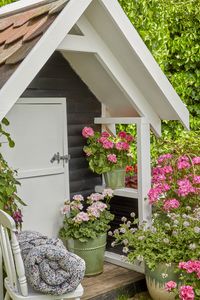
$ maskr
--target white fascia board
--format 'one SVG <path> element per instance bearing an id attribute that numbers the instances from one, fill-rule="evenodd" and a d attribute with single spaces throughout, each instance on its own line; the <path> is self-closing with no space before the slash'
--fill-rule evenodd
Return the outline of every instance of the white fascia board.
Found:
<path id="1" fill-rule="evenodd" d="M 9 14 L 14 14 L 25 9 L 33 7 L 39 4 L 45 3 L 47 1 L 45 0 L 20 0 L 6 5 L 0 8 L 0 17 L 3 17 Z"/>
<path id="2" fill-rule="evenodd" d="M 162 71 L 150 52 L 141 38 L 124 12 L 117 0 L 100 0 L 100 1 L 104 7 L 109 13 L 116 25 L 121 31 L 132 48 L 137 55 L 143 65 L 144 65 L 148 72 L 156 83 L 158 87 L 162 92 L 168 104 L 168 105 L 172 107 L 177 116 L 177 119 L 181 121 L 184 126 L 189 130 L 189 113 L 185 105 L 180 98 L 167 78 Z"/>
<path id="3" fill-rule="evenodd" d="M 57 50 L 62 51 L 67 51 L 80 52 L 95 53 L 97 52 L 97 48 L 96 48 L 94 43 L 92 43 L 91 39 L 85 36 L 81 36 L 68 34 L 64 39 L 59 45 L 57 48 Z"/>
<path id="4" fill-rule="evenodd" d="M 119 62 L 105 43 L 92 26 L 85 16 L 83 16 L 78 20 L 77 24 L 83 33 L 87 35 L 91 40 L 97 49 L 97 53 L 96 57 L 99 61 L 104 67 L 116 83 L 120 88 L 126 95 L 130 102 L 137 111 L 141 117 L 147 117 L 151 126 L 153 130 L 157 136 L 161 136 L 161 120 L 141 93 L 133 81 L 126 72 Z"/>
<path id="5" fill-rule="evenodd" d="M 15 103 L 20 97 L 24 91 L 46 62 L 64 38 L 69 31 L 74 25 L 83 13 L 88 6 L 93 0 L 82 0 L 77 7 L 77 0 L 71 0 L 57 17 L 53 23 L 41 38 L 35 46 L 24 60 L 19 66 L 2 88 L 0 92 L 0 121 L 5 116 Z"/>

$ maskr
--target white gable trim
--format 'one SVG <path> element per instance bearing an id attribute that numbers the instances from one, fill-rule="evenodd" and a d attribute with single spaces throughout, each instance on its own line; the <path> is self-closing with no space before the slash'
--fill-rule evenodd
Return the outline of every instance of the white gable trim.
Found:
<path id="1" fill-rule="evenodd" d="M 14 14 L 18 12 L 19 11 L 36 6 L 38 4 L 42 4 L 46 2 L 46 0 L 20 0 L 6 5 L 0 8 L 0 15 L 1 17 L 11 13 Z"/>
<path id="2" fill-rule="evenodd" d="M 162 71 L 150 52 L 129 20 L 123 11 L 117 0 L 101 0 L 101 3 L 108 12 L 127 40 L 130 45 L 146 68 L 149 73 L 163 93 L 169 106 L 173 108 L 176 113 L 178 118 L 187 129 L 189 129 L 189 113 L 186 107 Z"/>
<path id="3" fill-rule="evenodd" d="M 91 41 L 91 39 L 86 36 L 71 35 L 69 33 L 59 45 L 57 48 L 57 50 L 62 51 L 67 51 L 80 52 L 95 53 L 97 52 L 97 48 L 95 44 Z"/>
<path id="4" fill-rule="evenodd" d="M 0 121 L 5 116 L 15 103 L 36 75 L 59 45 L 69 31 L 77 21 L 91 2 L 93 0 L 81 0 L 77 7 L 77 0 L 71 0 L 66 6 L 43 36 L 31 51 L 24 61 L 20 65 L 10 78 L 5 84 L 2 88 L 0 92 Z"/>

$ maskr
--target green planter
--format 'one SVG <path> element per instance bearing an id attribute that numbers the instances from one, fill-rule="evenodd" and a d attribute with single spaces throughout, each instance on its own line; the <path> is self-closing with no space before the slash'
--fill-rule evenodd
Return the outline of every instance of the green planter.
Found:
<path id="1" fill-rule="evenodd" d="M 106 187 L 108 187 L 112 189 L 116 189 L 125 187 L 125 173 L 126 175 L 125 169 L 118 169 L 110 172 L 104 173 L 104 176 Z"/>
<path id="2" fill-rule="evenodd" d="M 171 266 L 166 266 L 165 262 L 162 264 L 158 264 L 158 265 L 154 271 L 150 270 L 146 264 L 145 267 L 145 274 L 147 286 L 149 293 L 153 300 L 172 300 L 176 299 L 174 293 L 170 293 L 166 291 L 165 291 L 164 287 L 167 282 L 173 280 L 171 281 L 175 281 L 177 284 L 179 283 L 178 278 L 178 274 L 174 272 L 176 264 L 171 264 Z M 166 274 L 165 276 L 163 275 Z"/>
<path id="3" fill-rule="evenodd" d="M 81 257 L 85 261 L 86 265 L 86 269 L 85 274 L 87 276 L 92 276 L 97 275 L 103 272 L 104 258 L 104 256 L 106 244 L 107 233 L 102 235 L 95 239 L 90 239 L 89 241 L 85 242 L 81 242 L 78 240 L 69 239 L 67 242 L 67 246 L 68 250 L 76 254 Z"/>

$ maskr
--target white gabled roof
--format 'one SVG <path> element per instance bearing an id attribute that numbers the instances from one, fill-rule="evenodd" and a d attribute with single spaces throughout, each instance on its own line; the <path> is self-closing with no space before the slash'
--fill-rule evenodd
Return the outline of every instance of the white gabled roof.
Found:
<path id="1" fill-rule="evenodd" d="M 21 95 L 54 51 L 58 49 L 68 61 L 101 102 L 106 104 L 109 108 L 110 114 L 114 117 L 146 116 L 151 124 L 153 130 L 159 135 L 161 127 L 160 122 L 162 119 L 167 120 L 179 120 L 187 128 L 189 128 L 189 113 L 186 107 L 177 94 L 162 71 L 116 0 L 82 0 L 77 2 L 77 0 L 70 0 L 69 2 L 44 35 L 38 42 L 3 87 L 0 92 L 0 120 L 4 117 Z M 73 36 L 67 34 L 76 23 L 84 36 Z"/>

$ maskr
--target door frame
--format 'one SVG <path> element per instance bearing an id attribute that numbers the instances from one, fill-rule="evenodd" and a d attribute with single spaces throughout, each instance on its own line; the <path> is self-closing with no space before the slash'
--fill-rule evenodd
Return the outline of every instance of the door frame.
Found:
<path id="1" fill-rule="evenodd" d="M 16 103 L 15 105 L 25 104 L 30 105 L 46 104 L 51 105 L 57 105 L 59 104 L 63 106 L 63 127 L 62 125 L 63 133 L 62 131 L 63 139 L 63 153 L 64 155 L 68 155 L 68 142 L 67 121 L 67 99 L 63 97 L 23 97 L 25 98 L 20 98 Z M 69 161 L 68 163 L 64 163 L 62 168 L 60 168 L 60 173 L 63 173 L 63 169 L 64 167 L 65 186 L 65 197 L 67 200 L 70 196 L 69 174 Z M 24 172 L 20 172 L 18 176 L 17 175 L 17 179 L 21 179 L 25 177 L 36 177 L 45 176 L 45 173 L 43 176 L 42 171 L 43 170 L 29 170 L 27 174 L 25 170 Z M 57 172 L 49 170 L 49 175 L 58 174 L 59 174 L 59 166 L 56 171 Z"/>

